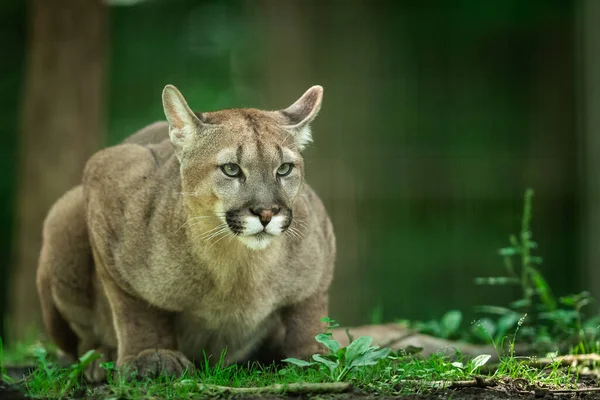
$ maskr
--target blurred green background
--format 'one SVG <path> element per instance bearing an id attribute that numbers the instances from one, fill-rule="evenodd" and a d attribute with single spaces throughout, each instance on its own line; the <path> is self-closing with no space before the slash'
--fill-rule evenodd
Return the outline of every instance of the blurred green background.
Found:
<path id="1" fill-rule="evenodd" d="M 76 0 L 106 9 L 102 28 L 106 34 L 100 113 L 102 122 L 97 146 L 114 144 L 141 127 L 163 117 L 160 96 L 164 84 L 176 84 L 196 111 L 248 106 L 275 109 L 289 105 L 314 83 L 325 87 L 323 108 L 313 127 L 315 143 L 305 152 L 308 180 L 322 197 L 335 224 L 338 244 L 338 259 L 329 315 L 345 325 L 371 322 L 374 311 L 382 320 L 435 318 L 454 307 L 469 311 L 475 304 L 500 304 L 512 298 L 510 290 L 475 286 L 474 277 L 501 275 L 503 263 L 496 253 L 519 228 L 523 192 L 528 186 L 535 189 L 533 230 L 545 262 L 542 268 L 557 295 L 587 289 L 598 295 L 595 273 L 596 201 L 594 127 L 598 125 L 591 109 L 600 89 L 598 54 L 600 13 L 594 1 L 546 0 L 361 1 L 355 0 L 235 1 L 175 0 L 119 1 Z M 29 151 L 47 133 L 43 124 L 27 129 L 27 93 L 28 69 L 35 40 L 27 39 L 40 21 L 30 16 L 39 1 L 4 0 L 0 6 L 0 40 L 3 51 L 0 67 L 0 187 L 2 203 L 0 210 L 0 316 L 0 336 L 12 320 L 36 321 L 35 310 L 36 295 L 32 291 L 41 225 L 22 228 L 15 210 L 28 193 L 17 190 L 29 177 L 19 166 L 37 157 Z M 26 229 L 32 238 L 29 262 L 20 262 L 18 237 Z M 60 132 L 52 134 L 65 153 L 83 151 L 73 141 L 61 140 Z M 57 195 L 41 194 L 38 207 L 47 210 Z M 59 0 L 53 6 L 68 8 L 73 0 Z M 86 82 L 73 80 L 72 84 L 85 92 Z M 66 93 L 74 88 L 67 82 L 58 86 Z M 90 99 L 82 95 L 81 108 Z"/>

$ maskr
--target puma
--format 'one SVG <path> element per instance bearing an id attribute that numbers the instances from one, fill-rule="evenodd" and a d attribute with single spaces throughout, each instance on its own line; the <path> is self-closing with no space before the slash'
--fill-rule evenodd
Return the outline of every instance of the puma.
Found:
<path id="1" fill-rule="evenodd" d="M 99 151 L 88 160 L 83 173 L 82 184 L 68 192 L 53 205 L 43 225 L 43 243 L 37 273 L 37 285 L 46 331 L 63 352 L 75 358 L 92 349 L 104 355 L 100 361 L 111 360 L 142 377 L 154 377 L 160 374 L 178 374 L 209 357 L 209 362 L 217 361 L 224 350 L 225 362 L 271 361 L 289 357 L 306 358 L 321 350 L 314 337 L 325 328 L 320 320 L 328 313 L 328 290 L 334 273 L 335 239 L 332 225 L 323 204 L 305 180 L 302 150 L 312 141 L 310 124 L 321 108 L 323 90 L 319 85 L 311 88 L 291 106 L 279 111 L 232 109 L 202 113 L 193 112 L 180 92 L 169 84 L 163 90 L 162 99 L 167 122 L 157 122 L 136 133 L 122 143 Z M 86 370 L 87 378 L 99 382 L 106 377 L 98 362 Z"/>

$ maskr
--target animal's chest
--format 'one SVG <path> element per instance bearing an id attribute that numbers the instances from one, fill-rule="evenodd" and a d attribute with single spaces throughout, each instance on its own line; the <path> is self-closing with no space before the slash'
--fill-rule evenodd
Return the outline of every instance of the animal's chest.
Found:
<path id="1" fill-rule="evenodd" d="M 197 319 L 201 320 L 206 329 L 213 330 L 252 329 L 267 317 L 276 308 L 277 298 L 266 288 L 261 291 L 254 289 L 244 289 L 233 290 L 227 294 L 223 293 L 210 292 L 201 297 L 200 301 L 195 303 L 188 313 Z"/>
<path id="2" fill-rule="evenodd" d="M 234 292 L 229 299 L 219 296 L 210 297 L 206 296 L 192 309 L 179 314 L 176 323 L 177 336 L 180 350 L 190 358 L 197 359 L 205 354 L 211 354 L 218 358 L 222 350 L 226 349 L 226 361 L 236 362 L 244 360 L 258 344 L 263 340 L 277 320 L 277 314 L 276 307 L 271 296 L 246 296 L 246 301 L 241 301 Z"/>

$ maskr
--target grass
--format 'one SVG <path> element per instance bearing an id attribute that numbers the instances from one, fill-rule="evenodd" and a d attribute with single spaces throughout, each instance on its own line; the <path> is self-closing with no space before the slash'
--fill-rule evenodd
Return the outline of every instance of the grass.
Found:
<path id="1" fill-rule="evenodd" d="M 33 354 L 26 354 L 25 358 L 36 357 L 37 367 L 21 384 L 32 398 L 126 398 L 130 399 L 147 398 L 205 398 L 219 396 L 238 395 L 236 388 L 253 388 L 270 387 L 271 392 L 274 385 L 282 385 L 273 394 L 280 394 L 292 389 L 294 384 L 329 384 L 343 382 L 349 383 L 359 394 L 380 395 L 404 395 L 412 393 L 424 393 L 449 386 L 453 383 L 467 384 L 483 377 L 497 383 L 504 379 L 519 380 L 530 386 L 553 388 L 574 387 L 578 377 L 577 372 L 570 368 L 565 368 L 557 361 L 540 368 L 529 365 L 529 359 L 520 359 L 511 354 L 501 357 L 499 365 L 493 368 L 484 370 L 491 355 L 484 355 L 468 360 L 458 353 L 451 359 L 440 354 L 435 354 L 425 359 L 417 358 L 402 351 L 394 352 L 371 345 L 371 339 L 367 337 L 356 338 L 348 347 L 339 347 L 326 332 L 316 337 L 319 342 L 328 342 L 329 353 L 313 357 L 313 362 L 300 362 L 290 358 L 284 367 L 251 365 L 224 365 L 222 356 L 214 366 L 210 366 L 207 359 L 204 365 L 193 373 L 187 373 L 179 378 L 162 377 L 145 381 L 127 380 L 116 371 L 112 362 L 101 365 L 109 372 L 108 384 L 102 385 L 89 385 L 83 378 L 84 367 L 100 355 L 90 352 L 80 358 L 78 363 L 66 368 L 60 367 L 42 347 L 29 346 L 19 347 L 32 349 Z M 330 362 L 318 362 L 322 357 Z M 330 326 L 335 326 L 335 321 L 330 321 Z M 363 360 L 353 364 L 352 360 Z"/>

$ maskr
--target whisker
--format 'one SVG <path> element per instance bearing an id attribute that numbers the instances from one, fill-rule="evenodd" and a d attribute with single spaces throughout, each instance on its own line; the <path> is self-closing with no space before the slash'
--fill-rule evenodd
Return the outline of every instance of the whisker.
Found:
<path id="1" fill-rule="evenodd" d="M 215 216 L 212 215 L 208 216 L 197 216 L 189 218 L 183 225 L 178 228 L 175 232 L 176 233 L 190 222 L 194 221 L 201 222 L 197 220 L 199 220 L 209 218 L 218 218 L 218 216 L 214 215 Z"/>
<path id="2" fill-rule="evenodd" d="M 225 222 L 221 222 L 216 226 L 208 230 L 203 232 L 201 235 L 207 234 L 219 228 L 221 228 L 227 226 L 227 223 Z"/>
<path id="3" fill-rule="evenodd" d="M 289 236 L 292 240 L 299 241 L 299 239 L 296 233 L 288 229 L 285 233 Z"/>
<path id="4" fill-rule="evenodd" d="M 292 223 L 296 222 L 296 223 L 305 228 L 307 228 L 309 227 L 307 222 L 303 220 L 294 218 L 292 221 Z"/>
<path id="5" fill-rule="evenodd" d="M 229 229 L 226 225 L 225 227 L 219 226 L 220 229 L 216 230 L 214 229 L 210 232 L 206 233 L 203 235 L 201 235 L 200 239 L 205 240 L 203 241 L 208 242 L 213 238 L 228 230 Z"/>
<path id="6" fill-rule="evenodd" d="M 301 241 L 303 237 L 302 236 L 298 230 L 292 227 L 289 227 L 287 231 L 291 236 L 293 238 L 298 241 Z"/>
<path id="7" fill-rule="evenodd" d="M 203 240 L 220 230 L 227 229 L 227 224 L 223 223 L 219 225 L 194 237 L 193 240 Z"/>
<path id="8" fill-rule="evenodd" d="M 291 231 L 298 236 L 298 240 L 300 241 L 304 239 L 304 236 L 302 232 L 297 229 L 293 227 L 291 227 Z"/>
<path id="9" fill-rule="evenodd" d="M 228 237 L 231 233 L 230 231 L 230 233 L 219 238 L 214 242 L 210 245 L 208 249 L 210 249 L 217 243 L 221 240 Z"/>

